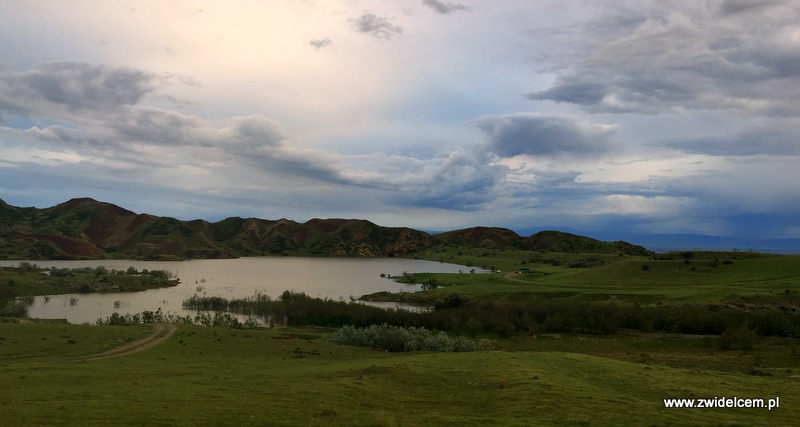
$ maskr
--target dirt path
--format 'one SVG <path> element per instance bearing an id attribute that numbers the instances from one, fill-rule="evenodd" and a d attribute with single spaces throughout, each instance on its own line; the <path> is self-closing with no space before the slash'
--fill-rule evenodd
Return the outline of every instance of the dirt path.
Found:
<path id="1" fill-rule="evenodd" d="M 515 278 L 518 274 L 519 273 L 509 272 L 504 275 L 504 278 L 511 281 L 524 283 L 531 284 L 531 283 L 532 282 L 524 280 Z"/>
<path id="2" fill-rule="evenodd" d="M 76 361 L 91 361 L 111 358 L 128 356 L 151 348 L 167 340 L 173 336 L 177 330 L 176 324 L 155 324 L 151 335 L 142 339 L 111 349 L 105 352 L 76 359 Z"/>

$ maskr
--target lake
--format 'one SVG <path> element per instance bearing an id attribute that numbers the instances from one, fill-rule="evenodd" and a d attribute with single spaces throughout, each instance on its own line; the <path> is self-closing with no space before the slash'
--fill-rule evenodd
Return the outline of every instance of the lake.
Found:
<path id="1" fill-rule="evenodd" d="M 260 293 L 276 298 L 285 290 L 304 292 L 311 296 L 347 300 L 378 291 L 415 291 L 420 289 L 418 285 L 405 285 L 379 276 L 383 274 L 397 276 L 407 272 L 456 273 L 470 271 L 468 267 L 453 264 L 397 258 L 316 258 L 294 257 L 250 257 L 233 259 L 173 261 L 105 260 L 77 261 L 27 261 L 40 267 L 76 268 L 104 266 L 110 269 L 124 270 L 132 266 L 138 269 L 164 270 L 174 273 L 180 280 L 179 286 L 129 293 L 51 295 L 48 299 L 41 296 L 36 297 L 29 311 L 31 318 L 64 319 L 71 323 L 94 323 L 99 318 L 105 318 L 116 312 L 120 314 L 133 314 L 148 310 L 154 311 L 158 309 L 178 315 L 194 315 L 195 311 L 182 309 L 182 302 L 193 295 L 217 296 L 229 299 L 247 297 Z M 22 261 L 0 261 L 0 266 L 16 266 Z"/>

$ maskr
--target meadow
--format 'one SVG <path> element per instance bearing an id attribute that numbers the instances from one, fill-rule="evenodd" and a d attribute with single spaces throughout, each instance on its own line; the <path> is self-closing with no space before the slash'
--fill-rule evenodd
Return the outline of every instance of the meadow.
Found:
<path id="1" fill-rule="evenodd" d="M 674 340 L 656 335 L 603 337 L 579 336 L 516 337 L 499 343 L 500 350 L 464 353 L 407 352 L 393 353 L 329 343 L 325 338 L 332 330 L 304 328 L 238 330 L 181 325 L 170 339 L 146 351 L 122 357 L 93 360 L 80 359 L 148 335 L 151 326 L 85 326 L 43 322 L 0 323 L 0 367 L 4 388 L 0 402 L 5 425 L 360 425 L 371 426 L 442 425 L 792 425 L 800 414 L 797 403 L 800 393 L 797 376 L 787 371 L 800 372 L 800 357 L 791 354 L 790 346 L 759 342 L 762 376 L 739 372 L 731 366 L 752 364 L 754 356 L 733 352 L 718 352 L 699 341 Z M 664 408 L 664 398 L 707 398 L 720 397 L 780 398 L 779 408 Z"/>
<path id="2" fill-rule="evenodd" d="M 437 285 L 434 292 L 413 297 L 423 299 L 445 294 L 455 289 L 460 293 L 486 299 L 506 298 L 510 295 L 515 299 L 560 298 L 600 300 L 615 296 L 617 300 L 624 302 L 701 303 L 716 302 L 732 296 L 773 296 L 800 291 L 800 256 L 789 256 L 737 251 L 723 252 L 688 251 L 646 256 L 622 256 L 611 254 L 576 254 L 494 250 L 443 247 L 415 254 L 417 258 L 466 265 L 463 274 L 410 274 L 401 280 L 426 284 L 433 280 Z M 476 269 L 492 270 L 492 273 L 478 273 Z M 519 274 L 522 269 L 530 270 Z"/>
<path id="3" fill-rule="evenodd" d="M 330 339 L 349 316 L 374 324 L 381 310 L 346 301 L 322 300 L 287 291 L 280 298 L 255 301 L 197 300 L 195 304 L 214 304 L 229 309 L 240 304 L 258 304 L 287 319 L 290 326 L 263 328 L 229 322 L 213 328 L 178 322 L 166 333 L 161 325 L 144 324 L 91 326 L 11 318 L 0 324 L 0 374 L 3 379 L 0 408 L 7 425 L 353 425 L 376 426 L 483 425 L 699 425 L 760 426 L 794 425 L 800 413 L 800 350 L 797 307 L 800 288 L 800 257 L 739 252 L 658 254 L 651 257 L 444 249 L 416 256 L 468 265 L 462 274 L 406 274 L 403 280 L 432 284 L 429 290 L 413 297 L 439 305 L 432 314 L 397 313 L 397 322 L 429 321 L 452 336 L 488 340 L 493 350 L 464 352 L 398 351 L 334 344 Z M 724 398 L 774 400 L 776 408 L 666 408 L 664 399 Z M 588 322 L 614 322 L 611 329 L 566 321 L 582 314 Z M 137 351 L 90 358 L 116 348 L 135 347 L 150 337 Z M 495 270 L 491 273 L 469 272 L 472 267 Z M 512 310 L 530 310 L 528 318 Z M 313 322 L 331 327 L 301 326 Z M 497 317 L 501 327 L 490 324 Z"/>

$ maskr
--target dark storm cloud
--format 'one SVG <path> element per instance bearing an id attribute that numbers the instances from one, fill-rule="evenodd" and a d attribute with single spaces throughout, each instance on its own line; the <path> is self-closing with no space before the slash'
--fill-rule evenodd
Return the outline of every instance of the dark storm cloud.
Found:
<path id="1" fill-rule="evenodd" d="M 441 1 L 435 0 L 423 0 L 423 4 L 430 7 L 438 13 L 443 14 L 448 14 L 454 11 L 466 11 L 467 7 L 462 4 L 458 3 L 446 3 Z"/>
<path id="2" fill-rule="evenodd" d="M 30 107 L 43 103 L 61 106 L 71 110 L 106 110 L 139 103 L 143 98 L 155 90 L 158 78 L 151 73 L 139 70 L 120 68 L 112 68 L 90 64 L 69 62 L 47 64 L 37 69 L 22 73 L 5 70 L 0 70 L 0 108 L 8 109 L 17 114 L 34 113 L 36 109 Z"/>
<path id="3" fill-rule="evenodd" d="M 529 113 L 521 113 L 508 115 L 482 117 L 471 121 L 488 135 L 489 150 L 501 157 L 511 157 L 524 154 L 538 156 L 547 156 L 561 154 L 567 154 L 579 156 L 600 154 L 610 150 L 609 139 L 616 130 L 616 126 L 591 124 L 568 117 L 547 116 Z"/>
<path id="4" fill-rule="evenodd" d="M 592 112 L 624 112 L 654 114 L 665 112 L 679 112 L 683 109 L 729 110 L 741 113 L 790 116 L 800 113 L 800 104 L 794 101 L 800 97 L 800 53 L 795 42 L 800 11 L 796 3 L 772 1 L 753 2 L 729 1 L 710 8 L 693 3 L 681 3 L 676 5 L 641 4 L 638 11 L 626 10 L 624 14 L 630 25 L 599 43 L 587 41 L 588 50 L 580 57 L 559 58 L 556 54 L 549 58 L 558 77 L 552 87 L 526 94 L 530 100 L 548 100 L 577 104 Z M 616 21 L 621 13 L 614 9 L 609 15 L 584 27 L 587 36 L 598 28 L 604 28 L 601 21 Z"/>
<path id="5" fill-rule="evenodd" d="M 392 23 L 386 18 L 377 16 L 371 13 L 365 13 L 357 19 L 351 20 L 356 30 L 362 33 L 368 34 L 376 38 L 380 38 L 388 40 L 392 38 L 394 35 L 401 34 L 403 30 L 401 26 Z"/>
<path id="6" fill-rule="evenodd" d="M 328 37 L 321 37 L 323 38 L 312 39 L 309 43 L 311 46 L 318 50 L 325 47 L 329 46 L 332 42 Z"/>

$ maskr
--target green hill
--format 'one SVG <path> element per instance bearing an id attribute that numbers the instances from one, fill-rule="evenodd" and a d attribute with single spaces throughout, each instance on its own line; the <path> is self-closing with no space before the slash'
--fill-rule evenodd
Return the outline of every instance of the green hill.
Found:
<path id="1" fill-rule="evenodd" d="M 588 237 L 557 231 L 540 231 L 528 237 L 523 237 L 508 229 L 491 227 L 475 227 L 447 232 L 434 236 L 439 242 L 454 246 L 480 247 L 486 249 L 507 249 L 552 252 L 571 253 L 587 253 L 610 254 L 639 255 L 646 256 L 652 254 L 646 248 L 621 241 L 613 242 L 605 242 Z"/>

